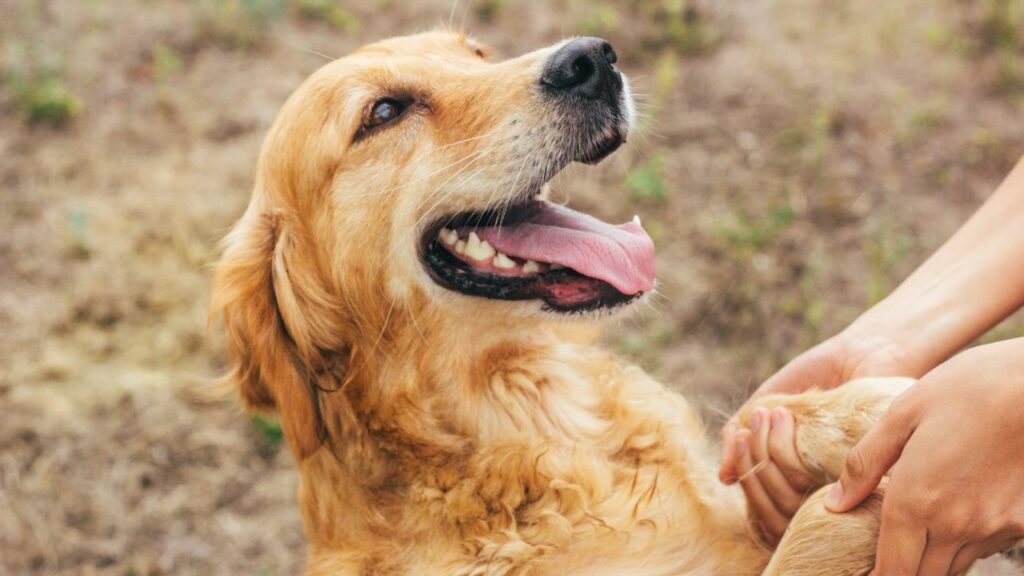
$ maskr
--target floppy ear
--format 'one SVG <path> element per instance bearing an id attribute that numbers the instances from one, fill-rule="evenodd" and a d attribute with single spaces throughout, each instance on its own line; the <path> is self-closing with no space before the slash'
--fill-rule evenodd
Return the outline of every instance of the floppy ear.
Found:
<path id="1" fill-rule="evenodd" d="M 264 211 L 256 201 L 226 238 L 223 255 L 217 267 L 213 288 L 211 319 L 223 319 L 232 368 L 227 377 L 238 389 L 243 403 L 251 409 L 276 409 L 292 450 L 300 461 L 317 450 L 323 438 L 317 391 L 318 347 L 314 342 L 315 333 L 323 331 L 326 315 L 311 323 L 307 320 L 318 312 L 307 308 L 328 301 L 314 293 L 316 281 L 308 277 L 300 283 L 293 282 L 291 264 L 307 259 L 294 254 L 299 248 L 283 214 Z M 298 273 L 308 275 L 308 270 L 300 269 Z"/>

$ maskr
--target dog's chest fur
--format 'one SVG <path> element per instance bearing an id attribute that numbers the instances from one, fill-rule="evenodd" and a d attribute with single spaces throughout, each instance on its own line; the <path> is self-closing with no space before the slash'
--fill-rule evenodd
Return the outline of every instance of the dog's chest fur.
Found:
<path id="1" fill-rule="evenodd" d="M 590 347 L 565 344 L 524 356 L 478 375 L 476 381 L 427 387 L 442 392 L 423 394 L 424 430 L 430 438 L 454 438 L 450 451 L 405 440 L 383 442 L 381 451 L 366 450 L 364 455 L 381 460 L 358 471 L 344 464 L 351 458 L 315 457 L 304 465 L 302 499 L 312 550 L 311 573 L 496 575 L 566 573 L 693 574 L 744 574 L 768 555 L 754 545 L 746 529 L 739 500 L 712 480 L 708 451 L 699 419 L 679 395 L 669 392 L 638 369 L 623 366 L 608 354 Z M 727 559 L 728 566 L 711 564 L 711 558 Z M 334 571 L 340 566 L 358 567 L 358 571 Z M 346 510 L 371 512 L 346 515 Z"/>

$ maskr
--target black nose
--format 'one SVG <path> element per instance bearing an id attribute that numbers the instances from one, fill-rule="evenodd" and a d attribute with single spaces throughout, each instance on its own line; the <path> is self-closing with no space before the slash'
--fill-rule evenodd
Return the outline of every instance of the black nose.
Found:
<path id="1" fill-rule="evenodd" d="M 547 62 L 541 76 L 541 83 L 551 91 L 562 94 L 572 94 L 591 99 L 606 98 L 616 102 L 622 89 L 622 75 L 612 66 L 617 60 L 616 54 L 610 43 L 600 38 L 584 37 L 571 41 L 555 52 Z"/>

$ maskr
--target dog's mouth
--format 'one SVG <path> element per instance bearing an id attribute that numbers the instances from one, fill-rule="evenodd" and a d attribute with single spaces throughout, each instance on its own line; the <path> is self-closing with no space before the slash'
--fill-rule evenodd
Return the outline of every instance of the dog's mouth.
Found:
<path id="1" fill-rule="evenodd" d="M 577 312 L 616 307 L 628 303 L 654 288 L 654 248 L 652 240 L 642 227 L 638 218 L 621 225 L 612 225 L 592 216 L 534 197 L 509 208 L 457 214 L 441 219 L 428 229 L 422 241 L 422 259 L 433 280 L 441 286 L 467 295 L 502 300 L 542 300 L 551 311 Z"/>

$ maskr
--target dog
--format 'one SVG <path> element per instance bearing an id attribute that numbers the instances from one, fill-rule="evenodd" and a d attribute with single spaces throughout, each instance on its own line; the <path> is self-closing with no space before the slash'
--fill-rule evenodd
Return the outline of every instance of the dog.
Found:
<path id="1" fill-rule="evenodd" d="M 251 204 L 227 237 L 214 279 L 212 316 L 223 322 L 231 361 L 229 380 L 249 409 L 277 411 L 300 472 L 299 501 L 309 548 L 307 575 L 454 575 L 458 576 L 567 575 L 862 575 L 872 569 L 880 494 L 847 515 L 825 513 L 821 490 L 808 498 L 774 553 L 749 526 L 742 493 L 715 481 L 715 453 L 698 415 L 685 399 L 598 345 L 602 324 L 655 289 L 654 246 L 638 219 L 616 226 L 547 200 L 547 182 L 571 162 L 598 163 L 627 141 L 635 116 L 628 78 L 616 68 L 616 52 L 606 40 L 579 37 L 510 60 L 492 61 L 487 48 L 464 34 L 444 30 L 375 43 L 319 69 L 286 101 L 261 147 Z M 902 379 L 860 380 L 833 391 L 763 398 L 761 405 L 787 407 L 797 418 L 797 448 L 810 474 L 822 486 L 840 473 L 848 450 L 911 381 Z"/>

